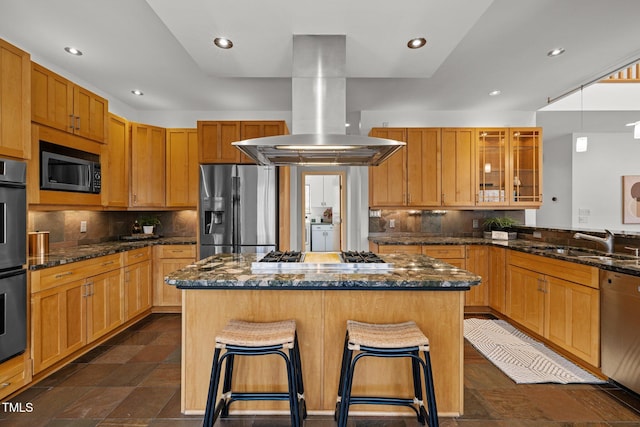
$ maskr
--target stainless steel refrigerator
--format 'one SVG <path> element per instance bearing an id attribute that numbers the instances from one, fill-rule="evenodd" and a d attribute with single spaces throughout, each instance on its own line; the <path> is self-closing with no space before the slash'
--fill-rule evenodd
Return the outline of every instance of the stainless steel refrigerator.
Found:
<path id="1" fill-rule="evenodd" d="M 200 258 L 220 253 L 243 253 L 250 252 L 264 253 L 277 249 L 277 213 L 278 199 L 276 167 L 268 166 L 220 164 L 216 165 L 200 165 L 200 203 L 199 212 Z"/>

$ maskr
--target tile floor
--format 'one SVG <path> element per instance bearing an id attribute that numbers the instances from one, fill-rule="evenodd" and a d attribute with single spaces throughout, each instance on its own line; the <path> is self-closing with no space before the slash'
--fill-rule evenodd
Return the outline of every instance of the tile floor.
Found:
<path id="1" fill-rule="evenodd" d="M 201 425 L 202 416 L 185 416 L 180 413 L 180 315 L 155 314 L 151 316 L 12 399 L 14 408 L 20 403 L 25 411 L 32 407 L 32 412 L 12 412 L 5 410 L 6 405 L 0 406 L 0 427 L 113 427 L 117 426 L 194 427 Z M 599 386 L 583 385 L 516 385 L 470 346 L 465 344 L 465 416 L 458 418 L 440 418 L 441 427 L 535 427 L 573 427 L 640 426 L 640 399 L 612 385 Z M 220 421 L 216 425 L 231 427 L 283 427 L 289 425 L 288 417 L 257 417 L 238 417 Z M 395 418 L 371 419 L 355 418 L 349 422 L 352 427 L 407 427 L 420 425 L 413 418 Z M 331 417 L 311 416 L 305 422 L 305 427 L 326 427 L 335 425 Z"/>

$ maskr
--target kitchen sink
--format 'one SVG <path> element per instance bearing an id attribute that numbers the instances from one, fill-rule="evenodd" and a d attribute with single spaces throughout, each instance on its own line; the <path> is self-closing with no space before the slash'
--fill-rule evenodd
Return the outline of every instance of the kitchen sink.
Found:
<path id="1" fill-rule="evenodd" d="M 540 252 L 550 254 L 557 254 L 580 259 L 597 261 L 608 262 L 614 261 L 632 264 L 637 261 L 639 266 L 640 264 L 639 259 L 631 255 L 619 254 L 606 254 L 573 248 L 561 247 L 555 247 L 551 248 L 544 248 L 537 251 Z"/>

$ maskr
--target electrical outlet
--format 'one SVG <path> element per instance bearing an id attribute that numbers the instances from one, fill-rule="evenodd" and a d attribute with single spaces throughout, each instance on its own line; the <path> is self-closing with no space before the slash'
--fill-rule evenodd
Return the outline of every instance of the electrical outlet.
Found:
<path id="1" fill-rule="evenodd" d="M 389 222 L 389 227 L 391 228 L 395 228 L 395 219 L 390 219 Z"/>
<path id="2" fill-rule="evenodd" d="M 87 221 L 81 221 L 80 224 L 80 232 L 82 233 L 86 233 L 87 231 Z"/>
<path id="3" fill-rule="evenodd" d="M 479 223 L 478 219 L 473 219 L 472 222 L 472 228 L 474 228 L 474 229 L 479 227 Z"/>

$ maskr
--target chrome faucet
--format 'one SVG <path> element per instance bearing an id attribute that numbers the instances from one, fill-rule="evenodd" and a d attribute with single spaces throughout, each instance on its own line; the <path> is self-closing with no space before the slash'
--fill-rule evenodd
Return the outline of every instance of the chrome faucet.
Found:
<path id="1" fill-rule="evenodd" d="M 599 237 L 581 233 L 575 233 L 573 237 L 576 239 L 582 239 L 594 241 L 604 245 L 606 249 L 606 253 L 610 254 L 613 253 L 614 245 L 614 234 L 610 231 L 605 229 L 605 233 L 606 237 L 604 238 Z"/>

